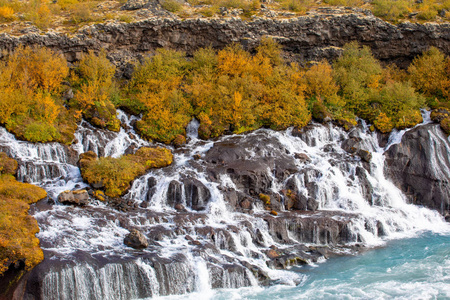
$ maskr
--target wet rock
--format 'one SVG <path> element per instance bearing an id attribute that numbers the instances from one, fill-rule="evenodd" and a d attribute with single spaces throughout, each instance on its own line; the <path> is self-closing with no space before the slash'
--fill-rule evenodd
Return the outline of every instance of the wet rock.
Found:
<path id="1" fill-rule="evenodd" d="M 307 154 L 303 153 L 295 153 L 294 157 L 304 163 L 310 163 L 311 161 L 311 160 Z"/>
<path id="2" fill-rule="evenodd" d="M 156 189 L 157 181 L 155 177 L 149 177 L 147 182 L 148 188 L 147 194 L 146 196 L 146 200 L 149 201 L 151 200 L 156 191 Z"/>
<path id="3" fill-rule="evenodd" d="M 253 201 L 252 201 L 247 198 L 246 198 L 239 203 L 239 204 L 241 208 L 246 209 L 248 210 L 253 209 Z"/>
<path id="4" fill-rule="evenodd" d="M 371 161 L 372 157 L 372 153 L 366 150 L 360 149 L 357 151 L 357 155 L 364 161 L 368 163 Z"/>
<path id="5" fill-rule="evenodd" d="M 209 190 L 203 183 L 196 179 L 192 178 L 188 178 L 183 181 L 186 200 L 186 205 L 191 208 L 195 210 L 201 210 L 205 209 L 207 205 L 211 198 L 211 195 Z"/>
<path id="6" fill-rule="evenodd" d="M 141 232 L 136 229 L 132 229 L 129 234 L 128 233 L 124 239 L 124 244 L 135 249 L 142 249 L 147 248 L 149 244 L 146 237 Z"/>
<path id="7" fill-rule="evenodd" d="M 224 200 L 228 203 L 231 208 L 236 208 L 238 204 L 239 200 L 237 191 L 231 188 L 227 188 L 222 190 L 224 198 Z"/>
<path id="8" fill-rule="evenodd" d="M 372 156 L 371 152 L 364 149 L 362 144 L 363 142 L 361 138 L 357 137 L 350 137 L 350 138 L 343 141 L 341 145 L 342 149 L 347 152 L 349 153 L 358 155 L 362 160 L 368 163 L 369 163 L 372 158 Z"/>
<path id="9" fill-rule="evenodd" d="M 450 149 L 450 144 L 447 137 L 437 124 L 430 124 L 417 127 L 405 133 L 402 138 L 401 143 L 392 145 L 386 153 L 386 167 L 385 172 L 402 191 L 407 195 L 410 202 L 416 204 L 435 209 L 444 214 L 450 210 L 450 159 L 448 155 L 448 149 Z"/>
<path id="10" fill-rule="evenodd" d="M 358 177 L 362 194 L 368 203 L 374 204 L 372 199 L 373 193 L 373 188 L 369 180 L 368 181 L 367 173 L 365 169 L 357 165 L 355 175 Z"/>
<path id="11" fill-rule="evenodd" d="M 170 207 L 174 207 L 177 203 L 178 204 L 182 202 L 182 184 L 179 182 L 174 180 L 169 183 L 169 185 L 167 193 L 167 203 Z"/>
<path id="12" fill-rule="evenodd" d="M 301 243 L 307 243 L 333 245 L 343 244 L 355 241 L 355 237 L 351 233 L 349 225 L 352 216 L 337 212 L 317 212 L 319 213 L 291 211 L 292 212 L 283 212 L 279 217 L 265 216 L 264 219 L 267 223 L 269 227 L 269 231 L 274 240 L 280 243 L 291 243 L 291 238 Z M 333 217 L 340 216 L 339 220 L 331 217 Z"/>
<path id="13" fill-rule="evenodd" d="M 270 251 L 269 249 L 266 253 L 267 256 L 271 259 L 272 259 L 276 258 L 280 256 L 277 251 L 276 251 L 272 249 Z"/>
<path id="14" fill-rule="evenodd" d="M 65 191 L 59 194 L 58 199 L 59 202 L 63 204 L 72 205 L 83 206 L 88 204 L 89 202 L 89 195 L 87 191 L 85 190 L 79 190 L 77 191 Z"/>
<path id="15" fill-rule="evenodd" d="M 179 203 L 175 205 L 174 208 L 178 211 L 184 212 L 187 211 L 186 208 L 181 204 Z"/>

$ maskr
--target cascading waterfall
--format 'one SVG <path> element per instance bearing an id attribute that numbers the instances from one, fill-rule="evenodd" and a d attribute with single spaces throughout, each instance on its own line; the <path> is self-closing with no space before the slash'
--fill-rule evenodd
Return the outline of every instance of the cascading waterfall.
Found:
<path id="1" fill-rule="evenodd" d="M 180 150 L 174 150 L 174 164 L 169 167 L 152 171 L 134 181 L 131 188 L 123 198 L 134 204 L 129 212 L 120 212 L 97 200 L 83 208 L 59 205 L 38 204 L 31 210 L 41 229 L 38 235 L 47 260 L 54 262 L 39 267 L 45 270 L 39 291 L 42 299 L 129 299 L 198 292 L 204 294 L 214 288 L 234 288 L 272 283 L 297 284 L 304 280 L 304 275 L 279 268 L 280 262 L 269 257 L 271 249 L 295 251 L 296 255 L 287 257 L 282 263 L 286 266 L 297 260 L 298 253 L 304 253 L 307 262 L 322 261 L 323 256 L 312 252 L 308 246 L 326 246 L 345 253 L 353 245 L 373 246 L 382 244 L 387 240 L 411 235 L 420 230 L 442 231 L 449 228 L 439 213 L 425 208 L 407 204 L 405 196 L 384 175 L 384 152 L 390 144 L 400 142 L 402 133 L 394 133 L 385 149 L 379 146 L 376 134 L 370 132 L 364 123 L 349 133 L 330 125 L 312 125 L 299 136 L 295 136 L 292 129 L 281 132 L 262 129 L 245 135 L 225 136 L 214 142 L 197 140 L 198 121 L 192 120 L 188 129 L 189 143 Z M 99 155 L 116 157 L 150 144 L 138 137 L 130 124 L 135 120 L 119 110 L 118 116 L 124 126 L 117 133 L 96 129 L 83 120 L 76 133 L 76 142 L 71 149 L 56 143 L 36 144 L 18 141 L 4 129 L 0 128 L 0 148 L 19 161 L 19 179 L 43 186 L 54 200 L 64 190 L 86 188 L 72 154 L 93 151 Z M 268 165 L 257 172 L 270 183 L 264 189 L 279 198 L 278 216 L 271 215 L 265 209 L 253 187 L 246 187 L 254 173 L 235 174 L 237 169 L 223 167 L 223 162 L 207 158 L 209 152 L 221 143 L 226 147 L 237 143 L 244 145 L 235 159 L 250 162 L 265 161 Z M 133 228 L 139 229 L 150 239 L 150 246 L 140 252 L 123 245 L 124 236 Z M 300 199 L 306 199 L 305 210 L 302 214 L 286 209 L 288 199 L 282 191 L 286 186 L 295 191 Z M 371 159 L 367 162 L 343 149 L 342 142 L 352 138 L 360 141 L 360 147 L 371 153 Z M 276 168 L 280 154 L 293 164 L 289 167 L 298 171 L 283 175 Z M 303 153 L 307 160 L 298 158 L 297 153 Z"/>

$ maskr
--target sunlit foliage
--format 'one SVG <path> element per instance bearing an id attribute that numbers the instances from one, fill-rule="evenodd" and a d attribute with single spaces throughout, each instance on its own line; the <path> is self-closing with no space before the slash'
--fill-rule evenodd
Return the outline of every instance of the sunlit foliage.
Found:
<path id="1" fill-rule="evenodd" d="M 171 151 L 165 148 L 148 148 L 142 147 L 134 154 L 125 155 L 118 158 L 104 157 L 98 158 L 94 155 L 84 155 L 80 161 L 82 176 L 89 183 L 95 183 L 100 184 L 104 187 L 106 196 L 117 197 L 121 195 L 130 187 L 130 183 L 137 177 L 143 175 L 149 168 L 158 168 L 167 166 L 171 164 L 173 159 Z"/>
<path id="2" fill-rule="evenodd" d="M 110 62 L 106 56 L 106 51 L 101 51 L 97 56 L 92 50 L 88 54 L 83 57 L 79 63 L 72 78 L 74 85 L 78 87 L 75 93 L 75 96 L 72 102 L 72 106 L 82 110 L 84 117 L 94 125 L 101 128 L 106 128 L 113 131 L 119 131 L 120 127 L 120 122 L 116 116 L 116 110 L 111 100 L 116 90 L 113 80 L 115 72 L 115 66 Z"/>
<path id="3" fill-rule="evenodd" d="M 3 153 L 0 152 L 0 158 L 3 158 L 0 162 L 0 276 L 6 271 L 10 264 L 14 264 L 20 261 L 24 262 L 26 270 L 29 270 L 43 260 L 43 253 L 39 246 L 39 240 L 34 236 L 39 230 L 36 220 L 32 217 L 28 215 L 29 204 L 36 202 L 41 199 L 46 197 L 46 192 L 42 188 L 16 181 L 13 175 L 17 167 L 17 162 L 9 158 Z"/>
<path id="4" fill-rule="evenodd" d="M 58 141 L 68 143 L 72 141 L 75 128 L 74 111 L 69 111 L 64 107 L 61 99 L 62 83 L 69 71 L 65 59 L 60 55 L 47 48 L 33 48 L 20 46 L 4 60 L 0 62 L 0 123 L 5 125 L 7 129 L 21 138 L 34 142 Z"/>

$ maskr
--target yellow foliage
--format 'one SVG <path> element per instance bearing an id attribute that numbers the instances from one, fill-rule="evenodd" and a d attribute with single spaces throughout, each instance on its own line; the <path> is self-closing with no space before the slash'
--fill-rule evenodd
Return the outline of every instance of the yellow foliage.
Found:
<path id="1" fill-rule="evenodd" d="M 6 271 L 9 265 L 17 262 L 20 260 L 25 262 L 26 270 L 29 270 L 43 260 L 43 253 L 39 246 L 39 240 L 34 236 L 39 230 L 36 220 L 28 215 L 29 204 L 33 203 L 47 196 L 46 191 L 33 185 L 17 182 L 11 175 L 0 175 L 0 277 L 4 271 Z"/>
<path id="2" fill-rule="evenodd" d="M 72 105 L 83 112 L 83 116 L 94 125 L 101 128 L 106 128 L 113 131 L 120 131 L 120 122 L 116 116 L 116 111 L 111 99 L 115 89 L 113 78 L 115 71 L 115 66 L 106 58 L 106 53 L 103 49 L 97 56 L 92 50 L 86 55 L 84 55 L 76 70 L 77 74 L 72 76 L 75 85 L 79 86 L 72 101 Z"/>
<path id="3" fill-rule="evenodd" d="M 338 88 L 333 77 L 333 70 L 331 66 L 327 61 L 324 60 L 308 69 L 305 74 L 306 86 L 306 95 L 310 97 L 314 96 L 318 98 L 326 99 L 333 96 L 337 94 Z"/>
<path id="4" fill-rule="evenodd" d="M 391 119 L 384 113 L 381 112 L 378 116 L 374 122 L 375 127 L 383 133 L 386 133 L 391 132 L 394 126 L 392 123 Z"/>
<path id="5" fill-rule="evenodd" d="M 217 56 L 218 60 L 219 75 L 240 76 L 247 72 L 251 70 L 252 67 L 251 62 L 252 61 L 249 53 L 243 50 L 241 46 L 237 44 L 233 44 L 218 52 Z"/>
<path id="6" fill-rule="evenodd" d="M 60 93 L 63 87 L 62 82 L 68 74 L 67 62 L 62 56 L 45 47 L 37 48 L 19 46 L 16 51 L 6 56 L 4 61 L 0 62 L 0 123 L 5 124 L 7 129 L 20 138 L 35 142 L 59 141 L 67 143 L 72 141 L 76 126 L 75 121 L 60 99 Z"/>
<path id="7" fill-rule="evenodd" d="M 117 197 L 124 193 L 130 186 L 131 181 L 137 177 L 143 175 L 149 168 L 158 168 L 167 166 L 171 164 L 173 160 L 173 155 L 169 149 L 159 147 L 154 148 L 142 147 L 135 154 L 125 155 L 119 158 L 103 157 L 98 159 L 90 157 L 80 161 L 82 176 L 89 183 L 103 183 L 106 195 L 112 197 Z M 97 193 L 95 197 L 103 198 L 102 193 Z"/>
<path id="8" fill-rule="evenodd" d="M 448 58 L 435 47 L 431 47 L 420 56 L 414 59 L 408 70 L 411 80 L 415 88 L 422 92 L 427 96 L 443 97 L 448 95 L 450 88 L 449 82 L 450 74 L 450 70 L 446 67 L 450 64 Z"/>
<path id="9" fill-rule="evenodd" d="M 2 80 L 0 86 L 9 86 L 16 89 L 20 89 L 24 90 L 29 89 L 35 91 L 38 89 L 51 93 L 59 92 L 63 80 L 68 74 L 68 70 L 67 63 L 61 55 L 45 47 L 35 48 L 19 46 L 14 52 L 8 56 L 6 62 L 2 62 L 0 66 L 2 73 Z"/>
<path id="10" fill-rule="evenodd" d="M 10 21 L 14 20 L 15 16 L 14 15 L 14 9 L 8 6 L 0 6 L 0 21 Z"/>

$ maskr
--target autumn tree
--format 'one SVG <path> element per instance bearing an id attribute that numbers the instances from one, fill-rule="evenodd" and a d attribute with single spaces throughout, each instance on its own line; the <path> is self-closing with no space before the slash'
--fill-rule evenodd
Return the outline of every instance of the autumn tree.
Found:
<path id="1" fill-rule="evenodd" d="M 74 124 L 70 114 L 64 106 L 60 98 L 63 87 L 62 83 L 68 74 L 68 68 L 65 59 L 59 54 L 47 48 L 41 47 L 25 47 L 21 46 L 7 56 L 0 64 L 0 122 L 20 138 L 35 142 L 59 141 L 66 142 L 73 138 Z M 67 136 L 61 134 L 61 127 L 72 128 Z"/>
<path id="2" fill-rule="evenodd" d="M 115 67 L 108 59 L 104 50 L 97 54 L 90 50 L 89 53 L 82 58 L 78 65 L 72 78 L 72 82 L 77 88 L 72 104 L 72 106 L 81 109 L 85 118 L 94 125 L 102 128 L 106 128 L 113 131 L 119 131 L 120 127 L 120 122 L 116 116 L 116 110 L 112 101 L 112 96 L 115 91 L 113 79 L 115 72 Z"/>
<path id="3" fill-rule="evenodd" d="M 191 118 L 191 106 L 181 89 L 181 84 L 188 65 L 183 53 L 171 50 L 159 49 L 154 56 L 146 58 L 144 62 L 137 65 L 133 77 L 128 86 L 129 93 L 129 97 L 140 104 L 143 114 L 143 118 L 137 124 L 137 128 L 144 137 L 166 143 L 172 142 L 178 134 L 185 134 L 185 128 Z"/>
<path id="4" fill-rule="evenodd" d="M 423 93 L 427 97 L 436 97 L 449 102 L 450 90 L 450 59 L 448 58 L 435 47 L 430 47 L 429 49 L 423 52 L 421 56 L 416 57 L 408 69 L 411 80 L 415 88 Z"/>
<path id="5" fill-rule="evenodd" d="M 363 118 L 372 118 L 371 109 L 369 106 L 369 100 L 372 93 L 377 92 L 380 86 L 380 80 L 382 77 L 382 68 L 379 62 L 373 56 L 370 49 L 366 46 L 360 47 L 355 41 L 345 45 L 343 54 L 337 60 L 333 65 L 335 78 L 340 87 L 340 95 L 345 99 L 347 108 Z"/>

